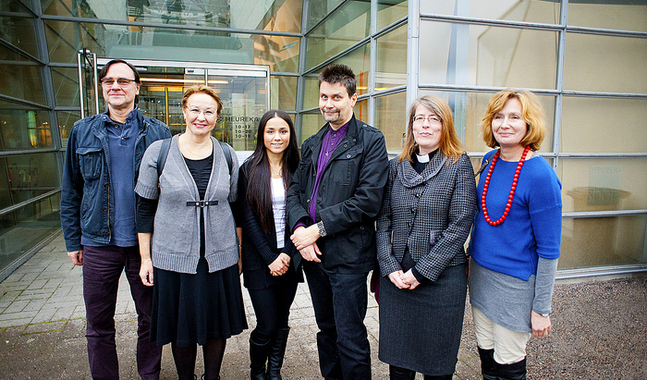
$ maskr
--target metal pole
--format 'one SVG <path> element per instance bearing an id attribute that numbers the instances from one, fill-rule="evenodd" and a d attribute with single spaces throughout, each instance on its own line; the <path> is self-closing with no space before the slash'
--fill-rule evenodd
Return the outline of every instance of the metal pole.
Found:
<path id="1" fill-rule="evenodd" d="M 297 95 L 295 107 L 296 109 L 295 122 L 295 126 L 297 137 L 297 141 L 301 141 L 303 137 L 303 114 L 302 112 L 304 103 L 305 89 L 305 81 L 304 72 L 306 68 L 307 40 L 306 34 L 308 25 L 309 0 L 304 0 L 302 8 L 301 31 L 301 36 L 300 38 L 298 70 L 299 76 L 297 80 Z"/>
<path id="2" fill-rule="evenodd" d="M 419 44 L 420 22 L 420 0 L 410 0 L 408 3 L 408 21 L 407 60 L 407 105 L 417 98 L 419 89 Z"/>
<path id="3" fill-rule="evenodd" d="M 97 57 L 95 53 L 92 53 L 92 61 L 91 63 L 93 67 L 94 80 L 95 100 L 95 110 L 96 110 L 95 114 L 99 114 L 100 113 L 99 106 L 99 99 L 98 80 L 99 80 L 98 76 Z"/>
<path id="4" fill-rule="evenodd" d="M 374 126 L 376 125 L 376 103 L 374 94 L 376 90 L 377 64 L 378 59 L 377 54 L 377 41 L 375 35 L 377 32 L 378 0 L 371 0 L 371 11 L 370 40 L 369 45 L 370 49 L 369 56 L 369 82 L 368 86 L 369 88 L 367 92 L 369 95 L 368 102 L 368 121 L 369 125 Z"/>
<path id="5" fill-rule="evenodd" d="M 81 119 L 85 118 L 84 101 L 83 91 L 83 87 L 82 62 L 83 62 L 82 57 L 82 53 L 83 55 L 85 49 L 81 49 L 77 54 L 78 75 L 79 91 L 80 110 L 81 114 Z"/>
<path id="6" fill-rule="evenodd" d="M 169 98 L 168 87 L 164 87 L 165 101 L 165 124 L 170 127 L 169 120 L 169 109 L 170 111 L 169 102 Z"/>
<path id="7" fill-rule="evenodd" d="M 563 86 L 564 74 L 565 52 L 565 44 L 567 20 L 567 16 L 568 2 L 564 0 L 561 3 L 560 24 L 562 28 L 558 33 L 558 54 L 556 86 L 558 93 L 555 98 L 554 113 L 553 145 L 552 149 L 555 154 L 555 157 L 553 161 L 553 170 L 558 171 L 559 162 L 560 137 L 562 124 L 561 121 L 563 105 Z"/>

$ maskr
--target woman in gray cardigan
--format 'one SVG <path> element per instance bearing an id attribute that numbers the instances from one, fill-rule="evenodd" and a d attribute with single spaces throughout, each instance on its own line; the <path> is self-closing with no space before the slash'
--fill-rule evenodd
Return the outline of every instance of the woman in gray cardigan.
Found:
<path id="1" fill-rule="evenodd" d="M 158 345 L 171 344 L 179 379 L 195 379 L 194 370 L 198 343 L 203 347 L 205 373 L 201 379 L 218 380 L 227 338 L 242 332 L 247 326 L 241 291 L 238 268 L 239 253 L 234 220 L 229 203 L 236 200 L 238 169 L 236 157 L 231 146 L 219 143 L 210 134 L 222 109 L 222 103 L 214 90 L 203 85 L 188 88 L 181 99 L 186 126 L 186 132 L 173 137 L 165 161 L 160 154 L 162 140 L 152 144 L 144 154 L 135 191 L 140 196 L 137 217 L 137 225 L 142 263 L 139 275 L 146 286 L 154 286 L 150 336 Z M 228 163 L 227 156 L 231 156 L 232 164 Z M 158 164 L 162 170 L 158 176 Z M 223 147 L 229 150 L 227 155 Z"/>
<path id="2" fill-rule="evenodd" d="M 454 129 L 451 110 L 444 100 L 435 96 L 425 96 L 415 100 L 410 108 L 406 142 L 401 155 L 390 161 L 389 178 L 377 224 L 378 258 L 382 277 L 380 283 L 380 336 L 379 359 L 390 365 L 390 379 L 414 379 L 417 371 L 423 374 L 425 379 L 450 380 L 454 372 L 461 335 L 467 287 L 464 244 L 469 234 L 476 206 L 476 193 L 473 169 L 468 156 L 464 152 Z"/>

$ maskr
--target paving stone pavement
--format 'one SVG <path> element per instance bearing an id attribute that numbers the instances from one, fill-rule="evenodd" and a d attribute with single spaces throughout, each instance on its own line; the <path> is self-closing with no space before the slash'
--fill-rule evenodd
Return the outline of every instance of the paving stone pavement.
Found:
<path id="1" fill-rule="evenodd" d="M 63 239 L 60 235 L 42 249 L 0 284 L 0 379 L 90 379 L 85 340 L 85 313 L 82 295 L 82 270 L 70 263 L 65 251 Z M 285 380 L 319 378 L 318 359 L 315 340 L 316 326 L 307 286 L 300 284 L 290 317 L 291 331 L 282 375 Z M 117 329 L 116 340 L 119 358 L 121 379 L 138 379 L 135 362 L 136 316 L 127 281 L 122 275 L 115 318 Z M 250 328 L 240 335 L 228 340 L 221 376 L 223 380 L 249 378 L 248 339 L 255 322 L 254 312 L 246 290 L 243 293 Z M 473 380 L 481 378 L 479 374 L 480 362 L 477 356 L 470 311 L 467 307 L 458 365 L 453 379 Z M 371 294 L 366 321 L 371 347 L 374 379 L 388 379 L 388 366 L 377 359 L 379 325 L 377 304 Z M 163 353 L 161 380 L 177 379 L 170 349 L 167 345 Z M 528 379 L 553 378 L 550 374 L 560 372 L 549 364 L 538 360 L 534 370 L 541 373 Z M 645 370 L 635 376 L 608 378 L 647 379 L 647 365 L 644 353 L 646 345 L 631 348 L 642 350 L 640 367 Z M 638 314 L 637 324 L 643 328 L 635 333 L 646 335 L 647 313 Z M 196 373 L 202 374 L 202 360 L 199 355 Z M 588 378 L 571 376 L 563 369 L 560 378 Z M 645 310 L 644 295 L 638 304 L 639 311 Z M 636 375 L 636 366 L 629 369 Z"/>

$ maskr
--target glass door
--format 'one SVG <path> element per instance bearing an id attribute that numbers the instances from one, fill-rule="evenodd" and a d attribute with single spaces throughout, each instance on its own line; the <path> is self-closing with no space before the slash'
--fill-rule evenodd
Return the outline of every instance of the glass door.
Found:
<path id="1" fill-rule="evenodd" d="M 217 138 L 230 143 L 238 151 L 254 151 L 256 130 L 261 117 L 269 108 L 269 83 L 263 72 L 257 70 L 224 68 L 216 69 L 207 69 L 207 77 L 208 85 L 217 89 L 223 103 L 223 110 L 217 126 L 214 130 Z"/>
<path id="2" fill-rule="evenodd" d="M 173 135 L 185 131 L 181 102 L 183 91 L 195 84 L 205 84 L 216 89 L 223 103 L 223 110 L 212 133 L 214 137 L 232 145 L 238 152 L 254 150 L 256 128 L 263 113 L 269 109 L 269 66 L 197 63 L 191 62 L 140 60 L 128 60 L 139 72 L 142 84 L 140 90 L 138 107 L 145 115 L 159 119 L 169 126 Z M 96 92 L 84 90 L 86 116 L 104 111 L 106 106 L 102 98 L 97 102 Z M 97 84 L 96 73 L 111 59 L 103 58 L 95 58 L 96 69 L 87 64 L 80 66 L 79 76 L 93 76 L 93 82 Z M 87 106 L 94 102 L 97 106 Z M 92 89 L 92 85 L 85 88 Z"/>

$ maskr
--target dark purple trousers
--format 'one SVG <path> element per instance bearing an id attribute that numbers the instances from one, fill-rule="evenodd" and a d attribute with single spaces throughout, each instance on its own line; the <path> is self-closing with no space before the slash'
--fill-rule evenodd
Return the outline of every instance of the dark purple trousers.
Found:
<path id="1" fill-rule="evenodd" d="M 107 246 L 101 247 L 83 246 L 83 294 L 86 308 L 87 328 L 86 335 L 89 361 L 91 373 L 94 380 L 102 379 L 111 380 L 119 379 L 119 372 L 115 341 L 115 323 L 114 319 L 119 281 L 122 271 L 126 273 L 130 286 L 131 293 L 138 316 L 138 331 L 137 358 L 138 372 L 143 380 L 159 380 L 162 349 L 149 339 L 153 288 L 144 286 L 139 276 L 140 258 L 138 246 L 128 247 Z"/>

